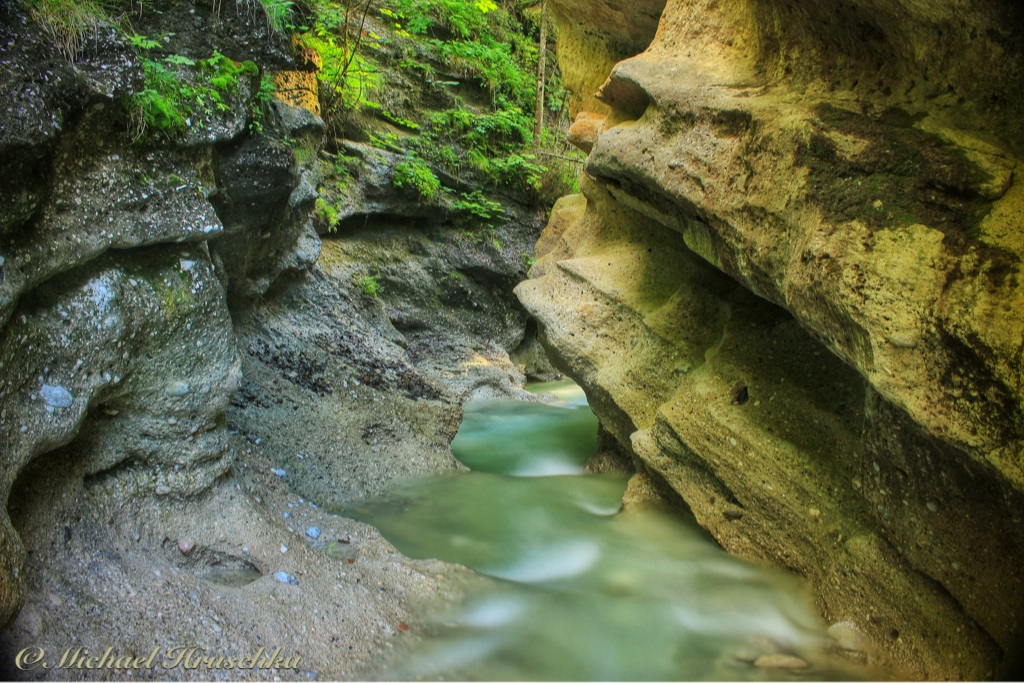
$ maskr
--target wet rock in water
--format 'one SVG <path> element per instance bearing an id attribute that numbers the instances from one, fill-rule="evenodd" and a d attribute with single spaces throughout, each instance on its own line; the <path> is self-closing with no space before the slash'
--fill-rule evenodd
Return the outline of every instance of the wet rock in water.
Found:
<path id="1" fill-rule="evenodd" d="M 69 391 L 61 386 L 55 386 L 43 384 L 39 394 L 48 407 L 63 408 L 70 407 L 73 402 L 73 397 Z"/>
<path id="2" fill-rule="evenodd" d="M 808 663 L 804 660 L 795 656 L 778 653 L 759 656 L 754 662 L 754 666 L 764 669 L 804 669 L 808 667 Z"/>
<path id="3" fill-rule="evenodd" d="M 194 548 L 194 541 L 188 538 L 183 538 L 178 540 L 177 546 L 181 553 L 187 555 L 191 553 Z"/>

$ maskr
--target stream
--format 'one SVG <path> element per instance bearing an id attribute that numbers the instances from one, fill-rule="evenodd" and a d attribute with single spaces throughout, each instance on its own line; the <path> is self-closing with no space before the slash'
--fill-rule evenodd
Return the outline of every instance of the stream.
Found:
<path id="1" fill-rule="evenodd" d="M 800 581 L 785 572 L 748 563 L 724 553 L 692 520 L 652 510 L 621 510 L 626 478 L 583 473 L 585 462 L 595 451 L 597 422 L 581 389 L 569 381 L 528 386 L 531 391 L 547 394 L 547 403 L 489 399 L 465 405 L 465 419 L 452 445 L 453 454 L 472 470 L 405 484 L 385 496 L 351 504 L 338 512 L 374 525 L 401 552 L 412 558 L 433 558 L 470 567 L 484 577 L 459 604 L 438 607 L 380 675 L 389 679 L 526 680 L 786 680 L 849 678 L 851 673 L 815 663 L 826 636 Z M 811 664 L 806 668 L 777 668 L 781 655 L 796 655 Z"/>

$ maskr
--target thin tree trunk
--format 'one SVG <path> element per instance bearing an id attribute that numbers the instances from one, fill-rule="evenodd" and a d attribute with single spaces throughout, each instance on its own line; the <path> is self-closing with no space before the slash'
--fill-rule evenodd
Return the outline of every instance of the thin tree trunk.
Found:
<path id="1" fill-rule="evenodd" d="M 541 0 L 540 38 L 537 83 L 536 113 L 534 135 L 534 146 L 540 146 L 541 138 L 544 125 L 544 113 L 546 68 L 547 30 L 546 0 Z"/>

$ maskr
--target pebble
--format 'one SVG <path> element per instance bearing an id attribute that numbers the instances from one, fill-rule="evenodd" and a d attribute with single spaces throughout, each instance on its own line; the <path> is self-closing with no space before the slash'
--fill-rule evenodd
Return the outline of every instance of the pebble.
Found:
<path id="1" fill-rule="evenodd" d="M 319 538 L 321 534 L 321 532 L 319 528 L 315 526 L 311 526 L 306 531 L 306 535 L 310 538 L 315 540 Z"/>
<path id="2" fill-rule="evenodd" d="M 165 485 L 158 485 L 156 488 L 156 495 L 166 495 L 170 493 L 171 489 Z"/>
<path id="3" fill-rule="evenodd" d="M 284 545 L 281 545 L 280 548 L 280 552 L 283 553 L 287 553 L 288 551 L 288 547 Z"/>
<path id="4" fill-rule="evenodd" d="M 808 663 L 799 657 L 778 653 L 763 655 L 754 661 L 754 666 L 765 669 L 802 669 L 807 668 Z"/>
<path id="5" fill-rule="evenodd" d="M 284 571 L 279 571 L 275 573 L 274 578 L 278 581 L 282 583 L 286 583 L 294 586 L 298 586 L 298 582 L 295 576 Z"/>
<path id="6" fill-rule="evenodd" d="M 73 397 L 69 391 L 62 386 L 58 386 L 43 384 L 39 393 L 46 405 L 55 408 L 65 408 L 71 406 L 73 402 Z"/>
<path id="7" fill-rule="evenodd" d="M 33 607 L 29 606 L 22 609 L 13 626 L 19 628 L 30 636 L 34 638 L 39 636 L 43 629 L 43 623 L 40 616 Z"/>
<path id="8" fill-rule="evenodd" d="M 275 468 L 271 468 L 272 469 L 270 471 L 274 474 L 279 477 L 284 477 L 286 474 L 286 470 L 282 469 Z"/>
<path id="9" fill-rule="evenodd" d="M 194 542 L 190 539 L 186 537 L 179 540 L 177 544 L 179 549 L 181 553 L 187 555 L 193 550 L 194 546 Z"/>
<path id="10" fill-rule="evenodd" d="M 165 390 L 165 395 L 176 397 L 181 397 L 187 395 L 190 391 L 190 387 L 188 383 L 180 381 L 176 381 L 169 384 Z"/>
<path id="11" fill-rule="evenodd" d="M 829 627 L 826 632 L 836 643 L 839 647 L 848 650 L 863 650 L 865 642 L 865 637 L 857 625 L 851 621 L 842 621 L 834 624 Z"/>

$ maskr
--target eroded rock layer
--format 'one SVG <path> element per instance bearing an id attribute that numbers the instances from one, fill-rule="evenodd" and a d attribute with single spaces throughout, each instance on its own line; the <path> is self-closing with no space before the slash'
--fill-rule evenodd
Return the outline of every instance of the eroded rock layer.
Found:
<path id="1" fill-rule="evenodd" d="M 1020 142 L 1021 82 L 1021 10 L 1011 3 L 751 2 L 669 1 L 649 49 L 616 65 L 597 97 L 607 107 L 581 112 L 573 131 L 576 144 L 589 152 L 582 195 L 561 200 L 540 243 L 532 277 L 517 293 L 541 324 L 543 340 L 559 364 L 583 384 L 605 427 L 642 465 L 668 481 L 725 548 L 793 568 L 810 580 L 829 622 L 851 621 L 870 636 L 879 654 L 915 676 L 985 677 L 1015 667 L 1024 613 L 1024 558 L 1021 359 L 1024 346 L 1024 290 L 1020 288 L 1024 194 L 1015 179 Z M 583 9 L 561 30 L 575 32 L 589 14 Z"/>

